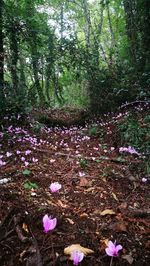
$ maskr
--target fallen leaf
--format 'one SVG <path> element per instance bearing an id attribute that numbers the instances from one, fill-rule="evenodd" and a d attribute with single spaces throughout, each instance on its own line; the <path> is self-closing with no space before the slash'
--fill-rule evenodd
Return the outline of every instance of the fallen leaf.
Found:
<path id="1" fill-rule="evenodd" d="M 103 182 L 107 182 L 107 178 L 104 176 L 103 175 L 102 180 Z"/>
<path id="2" fill-rule="evenodd" d="M 101 243 L 105 245 L 105 247 L 108 245 L 109 239 L 107 238 L 100 240 Z"/>
<path id="3" fill-rule="evenodd" d="M 72 225 L 74 224 L 74 221 L 72 219 L 68 218 L 65 219 Z"/>
<path id="4" fill-rule="evenodd" d="M 115 193 L 112 192 L 112 195 L 115 200 L 118 201 L 118 199 Z"/>
<path id="5" fill-rule="evenodd" d="M 87 189 L 86 188 L 85 192 L 90 192 L 95 190 L 95 187 L 91 187 Z"/>
<path id="6" fill-rule="evenodd" d="M 48 204 L 54 206 L 58 206 L 50 200 L 47 200 L 47 202 Z"/>
<path id="7" fill-rule="evenodd" d="M 127 228 L 127 223 L 125 222 L 116 222 L 112 224 L 109 226 L 110 229 L 116 232 L 127 232 L 128 231 Z"/>
<path id="8" fill-rule="evenodd" d="M 131 265 L 132 264 L 134 260 L 131 253 L 127 255 L 123 255 L 122 258 L 126 260 L 127 260 L 127 262 Z"/>
<path id="9" fill-rule="evenodd" d="M 29 233 L 28 227 L 27 224 L 23 223 L 22 228 L 25 232 Z"/>
<path id="10" fill-rule="evenodd" d="M 115 212 L 113 210 L 109 209 L 106 209 L 100 213 L 101 216 L 110 215 L 115 215 Z"/>
<path id="11" fill-rule="evenodd" d="M 94 251 L 90 249 L 82 247 L 80 244 L 75 244 L 71 245 L 64 249 L 64 254 L 67 255 L 71 255 L 72 252 L 76 250 L 80 251 L 80 252 L 84 253 L 85 256 L 89 254 L 94 253 Z"/>
<path id="12" fill-rule="evenodd" d="M 69 207 L 60 200 L 58 200 L 58 205 L 63 208 L 66 208 Z"/>
<path id="13" fill-rule="evenodd" d="M 126 202 L 124 202 L 117 208 L 122 212 L 123 211 L 124 213 L 124 209 L 125 211 L 128 207 L 128 206 Z"/>
<path id="14" fill-rule="evenodd" d="M 109 241 L 109 239 L 107 238 L 103 238 L 105 239 L 100 240 L 100 244 L 99 248 L 100 252 L 103 252 L 107 246 Z"/>
<path id="15" fill-rule="evenodd" d="M 89 184 L 88 180 L 84 177 L 83 176 L 80 180 L 79 186 L 84 187 L 90 186 L 89 185 Z"/>
<path id="16" fill-rule="evenodd" d="M 80 218 L 84 218 L 88 217 L 88 214 L 86 213 L 82 213 L 81 215 L 80 213 Z"/>

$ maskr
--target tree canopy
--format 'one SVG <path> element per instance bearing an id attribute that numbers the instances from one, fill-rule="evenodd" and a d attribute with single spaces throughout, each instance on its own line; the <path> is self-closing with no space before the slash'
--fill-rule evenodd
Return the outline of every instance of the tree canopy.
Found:
<path id="1" fill-rule="evenodd" d="M 137 99 L 148 99 L 150 95 L 149 91 L 150 79 L 150 51 L 149 46 L 150 40 L 150 0 L 65 0 L 61 1 L 37 0 L 32 1 L 28 0 L 0 0 L 0 73 L 0 100 L 1 114 L 7 111 L 15 112 L 20 111 L 25 112 L 33 106 L 45 106 L 49 107 L 66 105 L 83 106 L 90 107 L 93 112 L 100 112 L 112 110 L 124 102 Z"/>

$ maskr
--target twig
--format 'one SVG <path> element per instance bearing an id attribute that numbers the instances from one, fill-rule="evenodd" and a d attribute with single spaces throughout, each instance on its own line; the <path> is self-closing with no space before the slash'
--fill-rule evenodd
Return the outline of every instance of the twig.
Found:
<path id="1" fill-rule="evenodd" d="M 123 109 L 125 107 L 135 105 L 135 104 L 146 103 L 150 104 L 150 102 L 148 101 L 144 101 L 140 100 L 142 101 L 135 101 L 125 104 L 120 107 L 120 109 Z"/>

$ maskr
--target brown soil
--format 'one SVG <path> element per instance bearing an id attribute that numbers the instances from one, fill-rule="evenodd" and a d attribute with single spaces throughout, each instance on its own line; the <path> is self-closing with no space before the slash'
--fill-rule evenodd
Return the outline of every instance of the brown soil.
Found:
<path id="1" fill-rule="evenodd" d="M 106 244 L 107 240 L 115 241 L 123 246 L 123 250 L 120 252 L 118 257 L 113 259 L 113 265 L 125 265 L 146 266 L 150 265 L 150 233 L 149 182 L 142 182 L 142 173 L 137 171 L 141 159 L 135 155 L 126 155 L 121 158 L 117 148 L 111 149 L 112 144 L 110 139 L 114 139 L 114 132 L 112 132 L 114 126 L 113 121 L 108 125 L 101 126 L 105 129 L 105 141 L 99 138 L 99 136 L 87 137 L 87 127 L 82 128 L 72 127 L 68 129 L 55 128 L 53 129 L 42 129 L 42 132 L 36 135 L 29 129 L 24 128 L 18 129 L 18 134 L 16 129 L 0 137 L 1 150 L 0 155 L 4 155 L 1 160 L 6 161 L 6 165 L 0 167 L 0 180 L 7 178 L 11 178 L 6 184 L 0 184 L 0 266 L 23 265 L 29 266 L 54 265 L 68 266 L 73 264 L 63 252 L 65 247 L 72 244 L 79 244 L 84 247 L 92 249 L 94 253 L 84 258 L 80 265 L 95 266 L 105 266 L 110 265 L 110 259 L 105 252 Z M 53 231 L 46 234 L 43 232 L 42 217 L 47 214 L 57 218 L 58 222 L 56 227 Z M 51 183 L 57 181 L 62 184 L 62 189 L 57 193 L 51 193 L 49 187 Z M 25 157 L 29 164 L 26 168 L 21 157 Z M 29 181 L 33 183 L 31 187 L 25 188 L 25 183 L 28 187 Z M 111 210 L 104 215 L 100 214 L 105 210 Z M 31 154 L 25 155 L 26 150 L 31 150 Z M 6 152 L 10 152 L 13 154 L 7 157 Z M 22 153 L 16 154 L 17 149 Z M 39 160 L 33 163 L 34 158 Z M 39 187 L 33 189 L 34 185 Z M 24 172 L 25 168 L 29 170 Z"/>

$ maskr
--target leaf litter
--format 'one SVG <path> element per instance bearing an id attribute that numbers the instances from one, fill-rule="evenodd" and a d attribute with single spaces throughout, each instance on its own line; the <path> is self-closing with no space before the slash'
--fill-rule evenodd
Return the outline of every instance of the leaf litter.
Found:
<path id="1" fill-rule="evenodd" d="M 30 131 L 30 128 L 20 128 L 21 139 L 15 135 L 15 128 L 9 136 L 15 140 L 11 146 L 5 140 L 1 139 L 1 154 L 3 163 L 0 169 L 0 191 L 0 244 L 1 250 L 0 265 L 4 266 L 17 265 L 62 265 L 60 266 L 72 265 L 72 263 L 63 252 L 66 248 L 79 242 L 78 247 L 83 247 L 79 250 L 85 254 L 84 249 L 88 249 L 94 251 L 81 262 L 81 265 L 94 266 L 100 265 L 105 266 L 109 265 L 110 261 L 105 255 L 105 249 L 109 240 L 116 241 L 122 245 L 123 249 L 118 258 L 113 261 L 114 265 L 149 265 L 149 260 L 150 256 L 149 249 L 149 216 L 149 186 L 148 182 L 140 182 L 139 178 L 133 173 L 128 171 L 128 165 L 132 165 L 136 167 L 137 161 L 134 154 L 129 156 L 121 157 L 117 149 L 112 149 L 111 136 L 109 136 L 109 141 L 103 140 L 98 137 L 89 137 L 86 133 L 86 128 L 82 127 L 75 127 L 71 126 L 70 128 L 47 128 L 37 136 Z M 46 238 L 43 232 L 42 223 L 42 218 L 45 214 L 57 218 L 57 226 L 53 232 L 47 233 Z M 59 182 L 62 186 L 60 190 L 55 193 L 50 193 L 49 187 L 54 182 Z M 36 189 L 36 197 L 31 196 L 32 189 Z M 3 182 L 3 179 L 8 179 L 10 182 Z M 108 126 L 111 128 L 111 121 Z"/>

